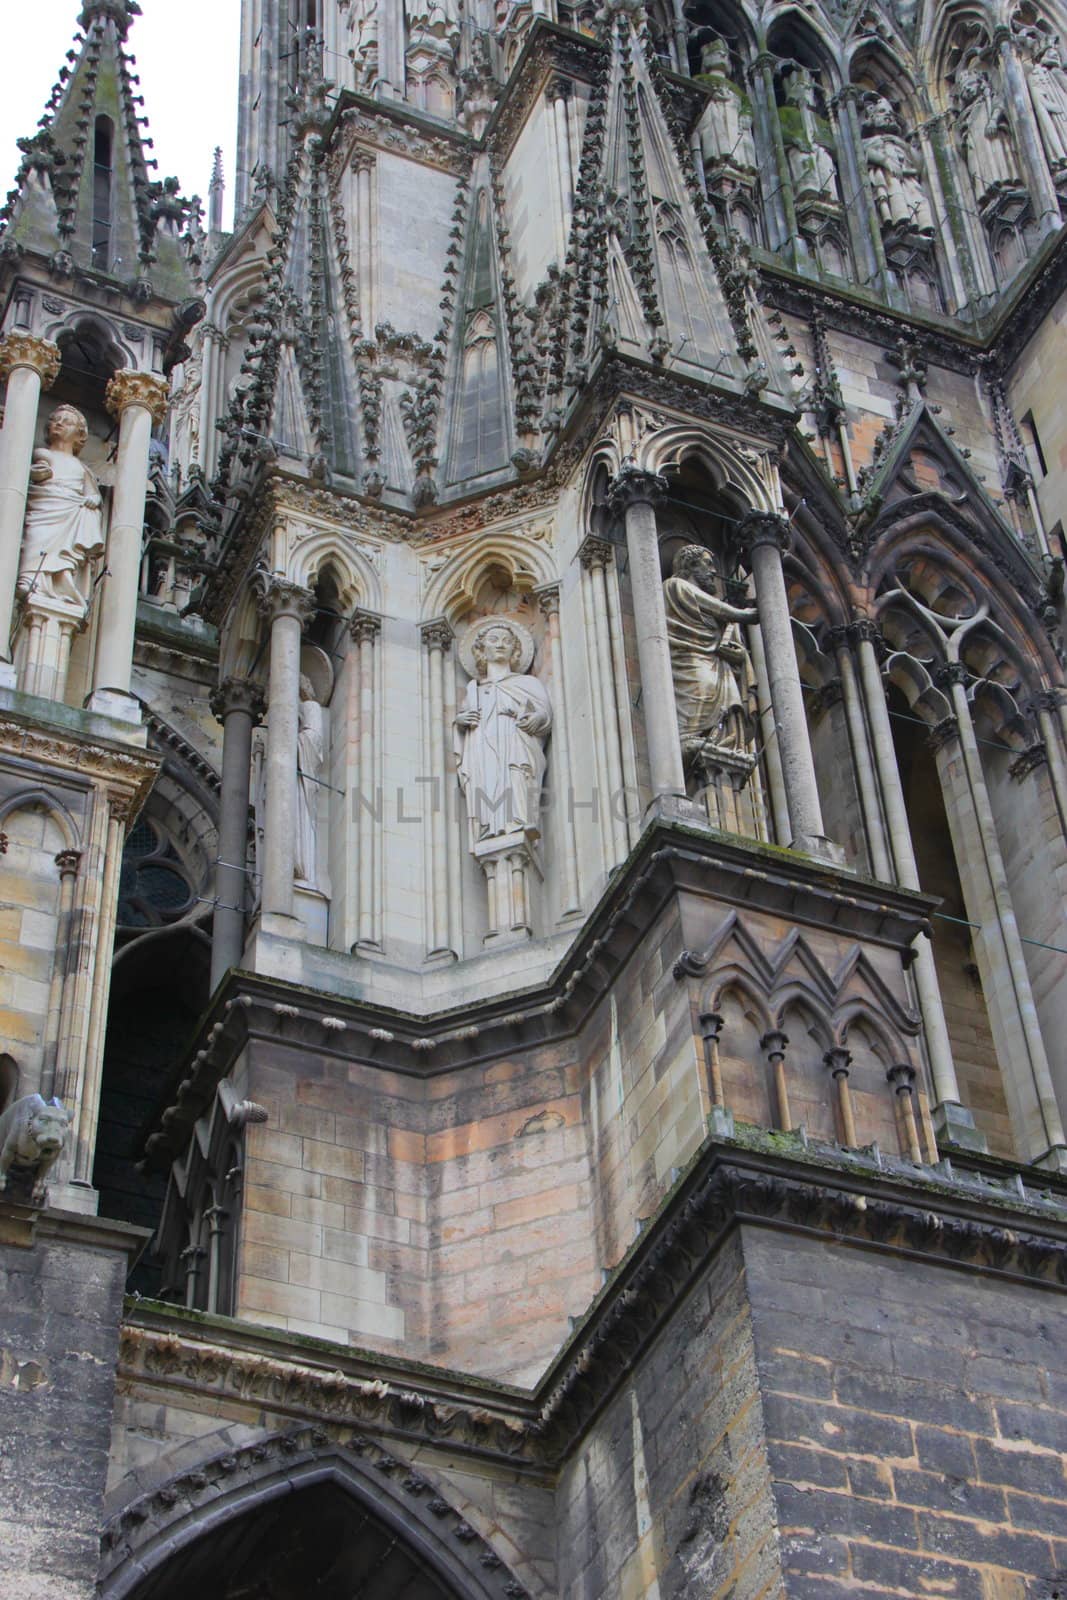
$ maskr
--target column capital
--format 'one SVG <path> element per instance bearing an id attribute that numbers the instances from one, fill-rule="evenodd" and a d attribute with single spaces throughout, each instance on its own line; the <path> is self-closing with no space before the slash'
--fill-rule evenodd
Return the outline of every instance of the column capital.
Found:
<path id="1" fill-rule="evenodd" d="M 955 685 L 965 685 L 971 674 L 962 662 L 956 661 L 943 663 L 933 673 L 934 681 L 939 688 L 949 688 Z"/>
<path id="2" fill-rule="evenodd" d="M 450 650 L 454 639 L 454 634 L 450 624 L 444 619 L 437 619 L 421 626 L 421 636 L 424 647 L 430 651 L 438 650 L 443 654 Z"/>
<path id="3" fill-rule="evenodd" d="M 120 418 L 128 408 L 138 406 L 148 411 L 154 424 L 158 426 L 165 418 L 168 402 L 168 386 L 165 380 L 152 374 L 128 369 L 119 369 L 107 384 L 106 395 L 107 408 L 112 415 Z"/>
<path id="4" fill-rule="evenodd" d="M 931 728 L 927 737 L 927 743 L 930 749 L 936 753 L 944 747 L 959 738 L 959 725 L 955 715 L 944 718 Z"/>
<path id="5" fill-rule="evenodd" d="M 717 1041 L 724 1025 L 724 1018 L 722 1014 L 716 1011 L 709 1011 L 700 1013 L 699 1020 L 702 1036 L 707 1041 Z"/>
<path id="6" fill-rule="evenodd" d="M 535 593 L 540 611 L 547 621 L 558 614 L 560 609 L 560 587 L 558 583 L 552 583 L 536 589 Z"/>
<path id="7" fill-rule="evenodd" d="M 546 93 L 549 101 L 554 103 L 559 100 L 568 100 L 573 97 L 574 85 L 572 80 L 561 74 L 557 74 L 550 78 L 546 87 Z"/>
<path id="8" fill-rule="evenodd" d="M 779 513 L 750 509 L 743 514 L 737 524 L 735 537 L 745 551 L 766 545 L 775 545 L 782 553 L 790 547 L 791 535 L 787 519 Z"/>
<path id="9" fill-rule="evenodd" d="M 231 712 L 246 712 L 256 724 L 261 721 L 266 708 L 265 695 L 260 685 L 251 680 L 228 675 L 210 695 L 209 704 L 216 719 L 223 722 Z"/>
<path id="10" fill-rule="evenodd" d="M 56 855 L 55 860 L 62 877 L 73 876 L 77 874 L 82 857 L 82 852 L 71 849 L 63 851 Z"/>
<path id="11" fill-rule="evenodd" d="M 607 568 L 612 562 L 614 555 L 614 547 L 611 542 L 591 534 L 583 541 L 578 551 L 578 559 L 584 569 L 588 571 L 597 568 Z"/>
<path id="12" fill-rule="evenodd" d="M 354 642 L 361 643 L 373 643 L 378 637 L 381 631 L 381 618 L 373 613 L 361 610 L 356 610 L 348 622 L 348 631 Z"/>
<path id="13" fill-rule="evenodd" d="M 311 591 L 294 582 L 279 575 L 261 570 L 253 575 L 253 582 L 257 597 L 257 603 L 260 614 L 273 622 L 284 616 L 296 617 L 302 628 L 314 613 L 315 599 Z"/>
<path id="14" fill-rule="evenodd" d="M 612 510 L 625 512 L 630 506 L 643 504 L 656 507 L 666 499 L 668 491 L 667 481 L 662 475 L 641 469 L 633 461 L 624 461 L 619 471 L 609 485 L 608 498 Z"/>
<path id="15" fill-rule="evenodd" d="M 890 1066 L 886 1073 L 886 1079 L 891 1084 L 898 1095 L 911 1093 L 917 1075 L 915 1067 L 909 1063 L 899 1063 Z"/>
<path id="16" fill-rule="evenodd" d="M 52 341 L 17 332 L 9 332 L 0 337 L 0 376 L 6 377 L 17 368 L 27 368 L 37 373 L 45 390 L 51 387 L 59 373 L 62 359 L 59 347 Z"/>
<path id="17" fill-rule="evenodd" d="M 823 1060 L 825 1065 L 835 1080 L 848 1078 L 852 1060 L 851 1054 L 846 1047 L 838 1046 L 830 1049 L 824 1053 Z"/>
<path id="18" fill-rule="evenodd" d="M 760 1038 L 760 1046 L 770 1057 L 783 1056 L 790 1040 L 782 1029 L 771 1029 Z"/>
<path id="19" fill-rule="evenodd" d="M 1042 740 L 1038 740 L 1017 755 L 1009 767 L 1009 775 L 1013 780 L 1020 782 L 1031 773 L 1047 763 L 1048 757 L 1047 744 Z"/>
<path id="20" fill-rule="evenodd" d="M 863 617 L 853 620 L 844 630 L 850 643 L 855 646 L 862 642 L 872 643 L 877 651 L 882 649 L 885 640 L 875 622 L 870 617 Z"/>

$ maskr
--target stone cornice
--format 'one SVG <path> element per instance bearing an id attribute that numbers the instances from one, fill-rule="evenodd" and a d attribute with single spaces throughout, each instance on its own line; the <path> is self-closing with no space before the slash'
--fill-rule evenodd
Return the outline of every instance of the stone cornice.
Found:
<path id="1" fill-rule="evenodd" d="M 120 1385 L 180 1402 L 180 1393 L 245 1408 L 250 1403 L 267 1416 L 361 1426 L 380 1434 L 506 1463 L 513 1470 L 546 1472 L 557 1468 L 612 1397 L 724 1241 L 739 1229 L 758 1228 L 828 1239 L 837 1249 L 852 1248 L 963 1269 L 1057 1294 L 1067 1291 L 1067 1183 L 1039 1170 L 1006 1163 L 920 1167 L 876 1152 L 810 1144 L 802 1134 L 773 1134 L 740 1126 L 735 1140 L 708 1140 L 675 1184 L 534 1390 L 525 1390 L 385 1355 L 380 1355 L 147 1302 L 129 1306 L 120 1355 Z"/>
<path id="2" fill-rule="evenodd" d="M 827 928 L 906 952 L 937 902 L 920 895 L 838 871 L 797 852 L 736 840 L 701 827 L 653 821 L 595 908 L 548 983 L 425 1015 L 285 984 L 276 979 L 236 971 L 219 990 L 165 1098 L 176 1097 L 147 1142 L 152 1163 L 163 1168 L 185 1148 L 194 1122 L 211 1104 L 217 1087 L 248 1039 L 270 1039 L 338 1058 L 422 1077 L 475 1065 L 504 1053 L 571 1036 L 580 1027 L 669 901 L 680 894 L 714 896 L 736 907 L 785 914 L 802 926 Z"/>
<path id="3" fill-rule="evenodd" d="M 0 1196 L 0 1243 L 28 1248 L 44 1243 L 86 1248 L 95 1251 L 107 1250 L 127 1255 L 128 1271 L 133 1268 L 151 1236 L 150 1231 L 131 1224 L 53 1208 L 40 1209 L 15 1203 Z"/>
<path id="4" fill-rule="evenodd" d="M 47 725 L 29 714 L 6 711 L 0 713 L 0 758 L 6 755 L 39 765 L 49 765 L 118 791 L 128 806 L 130 817 L 136 816 L 147 797 L 160 768 L 160 758 L 151 752 L 101 738 L 91 729 L 83 730 Z"/>
<path id="5" fill-rule="evenodd" d="M 606 48 L 600 41 L 572 31 L 538 15 L 530 27 L 519 58 L 485 131 L 484 141 L 496 163 L 507 160 L 539 95 L 557 75 L 590 83 Z"/>

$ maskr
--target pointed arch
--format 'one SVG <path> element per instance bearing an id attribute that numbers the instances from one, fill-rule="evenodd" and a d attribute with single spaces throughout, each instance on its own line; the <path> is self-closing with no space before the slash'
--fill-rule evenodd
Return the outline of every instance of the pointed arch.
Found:
<path id="1" fill-rule="evenodd" d="M 527 1593 L 490 1545 L 449 1502 L 439 1486 L 368 1438 L 345 1428 L 333 1435 L 311 1426 L 258 1437 L 235 1451 L 229 1430 L 181 1450 L 182 1469 L 144 1493 L 142 1474 L 125 1478 L 110 1498 L 111 1515 L 105 1527 L 98 1600 L 144 1600 L 155 1591 L 169 1561 L 187 1556 L 200 1540 L 217 1537 L 257 1513 L 282 1513 L 291 1497 L 328 1486 L 337 1489 L 374 1524 L 410 1553 L 413 1568 L 431 1576 L 443 1600 L 500 1600 Z"/>
<path id="2" fill-rule="evenodd" d="M 739 448 L 735 439 L 720 436 L 710 428 L 688 422 L 676 422 L 645 436 L 637 450 L 638 465 L 645 470 L 660 474 L 695 459 L 706 470 L 718 492 L 735 495 L 743 507 L 777 513 L 781 508 L 776 475 L 768 457 L 757 450 Z"/>
<path id="3" fill-rule="evenodd" d="M 485 530 L 474 543 L 468 541 L 449 558 L 427 585 L 421 613 L 426 620 L 444 617 L 454 625 L 463 620 L 476 605 L 480 587 L 493 568 L 499 568 L 508 579 L 511 588 L 525 594 L 559 579 L 548 547 L 515 530 Z"/>
<path id="4" fill-rule="evenodd" d="M 346 610 L 356 606 L 379 613 L 382 606 L 379 577 L 371 562 L 350 537 L 338 530 L 320 529 L 297 542 L 291 550 L 286 577 L 305 588 L 314 589 L 316 582 L 327 567 L 331 569 L 337 583 L 337 601 Z"/>
<path id="5" fill-rule="evenodd" d="M 81 831 L 71 814 L 56 796 L 41 788 L 35 787 L 19 791 L 6 799 L 0 807 L 0 830 L 9 818 L 22 810 L 37 810 L 46 812 L 60 831 L 66 850 L 78 851 L 82 848 Z"/>

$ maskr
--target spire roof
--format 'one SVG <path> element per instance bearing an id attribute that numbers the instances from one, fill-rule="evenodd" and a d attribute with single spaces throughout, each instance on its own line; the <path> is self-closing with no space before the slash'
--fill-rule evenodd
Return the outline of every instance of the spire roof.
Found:
<path id="1" fill-rule="evenodd" d="M 62 275 L 80 271 L 118 280 L 142 299 L 154 293 L 168 300 L 189 294 L 190 275 L 181 238 L 188 219 L 189 203 L 181 197 L 177 180 L 152 181 L 149 170 L 155 168 L 134 59 L 124 47 L 131 23 L 141 10 L 135 0 L 86 0 L 79 15 L 80 32 L 67 56 L 35 134 L 18 141 L 23 157 L 15 184 L 0 214 L 0 247 L 45 255 Z"/>

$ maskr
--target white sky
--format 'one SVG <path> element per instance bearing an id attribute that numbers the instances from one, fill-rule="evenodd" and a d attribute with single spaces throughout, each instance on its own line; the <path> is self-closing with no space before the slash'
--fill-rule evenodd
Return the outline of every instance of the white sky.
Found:
<path id="1" fill-rule="evenodd" d="M 141 0 L 143 15 L 133 21 L 126 48 L 135 56 L 154 150 L 149 152 L 160 162 L 155 177 L 177 175 L 185 194 L 198 193 L 206 205 L 214 147 L 221 144 L 227 181 L 226 225 L 232 215 L 232 182 L 235 165 L 240 0 Z M 36 0 L 10 9 L 17 14 L 5 19 L 7 69 L 0 101 L 0 201 L 8 192 L 21 157 L 15 139 L 33 133 L 75 34 L 82 0 Z"/>

